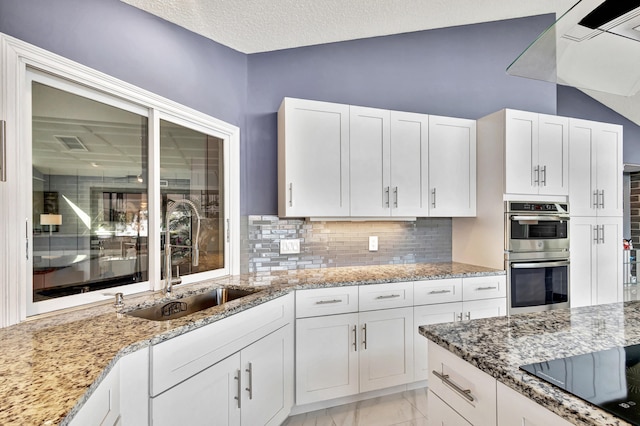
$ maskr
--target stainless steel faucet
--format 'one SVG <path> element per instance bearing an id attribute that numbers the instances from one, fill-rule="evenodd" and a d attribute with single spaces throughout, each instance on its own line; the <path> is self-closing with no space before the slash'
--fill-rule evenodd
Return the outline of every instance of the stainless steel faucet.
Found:
<path id="1" fill-rule="evenodd" d="M 198 207 L 196 205 L 193 201 L 186 199 L 181 199 L 174 201 L 168 201 L 165 222 L 166 237 L 165 238 L 165 291 L 166 295 L 170 295 L 172 291 L 172 286 L 179 284 L 183 281 L 178 277 L 172 279 L 171 253 L 172 247 L 181 248 L 190 248 L 192 251 L 192 262 L 193 266 L 198 266 L 199 258 L 199 251 L 198 244 L 201 218 Z M 192 239 L 192 246 L 171 245 L 170 240 L 170 217 L 177 207 L 183 204 L 189 206 L 194 213 L 197 219 L 197 225 L 195 239 Z"/>

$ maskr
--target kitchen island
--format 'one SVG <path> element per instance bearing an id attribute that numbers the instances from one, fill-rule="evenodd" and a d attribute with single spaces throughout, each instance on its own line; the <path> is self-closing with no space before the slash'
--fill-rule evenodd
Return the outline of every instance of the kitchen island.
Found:
<path id="1" fill-rule="evenodd" d="M 501 412 L 514 408 L 500 402 L 500 388 L 516 392 L 550 411 L 555 419 L 550 424 L 562 423 L 562 418 L 571 424 L 588 425 L 627 425 L 625 421 L 547 382 L 521 370 L 520 365 L 536 363 L 640 343 L 640 302 L 628 302 L 579 308 L 513 315 L 506 317 L 424 326 L 419 327 L 420 334 L 429 339 L 430 351 L 430 370 L 439 370 L 441 366 L 436 359 L 431 360 L 432 348 L 437 352 L 444 352 L 455 362 L 462 360 L 463 366 L 472 366 L 496 381 L 498 392 L 491 424 L 495 424 L 496 413 L 499 420 Z M 606 383 L 624 382 L 615 371 L 610 376 L 599 379 Z M 429 386 L 432 390 L 441 385 L 439 378 L 430 376 Z M 594 373 L 577 371 L 573 374 L 582 374 L 590 380 Z M 463 410 L 471 404 L 462 404 Z M 624 372 L 624 356 L 621 361 Z M 495 384 L 493 397 L 495 402 Z"/>

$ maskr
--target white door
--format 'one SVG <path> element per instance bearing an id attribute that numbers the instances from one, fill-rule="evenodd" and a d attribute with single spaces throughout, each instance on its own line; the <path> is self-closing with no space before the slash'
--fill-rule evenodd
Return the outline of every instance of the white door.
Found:
<path id="1" fill-rule="evenodd" d="M 429 116 L 429 160 L 430 216 L 450 217 L 461 216 L 474 216 L 476 212 L 476 125 L 474 120 L 467 120 L 447 117 Z"/>
<path id="2" fill-rule="evenodd" d="M 597 273 L 596 278 L 595 299 L 597 304 L 623 302 L 622 274 L 622 217 L 599 217 L 596 222 L 599 227 L 599 242 L 596 246 L 596 269 Z"/>
<path id="3" fill-rule="evenodd" d="M 594 167 L 596 163 L 594 157 L 594 130 L 592 127 L 593 122 L 575 119 L 570 119 L 569 138 L 569 175 L 570 185 L 569 198 L 570 212 L 572 216 L 595 216 L 597 212 L 596 176 L 594 171 Z M 574 247 L 573 240 L 573 234 L 571 234 L 572 243 L 571 246 L 572 251 Z"/>
<path id="4" fill-rule="evenodd" d="M 598 194 L 598 216 L 623 216 L 622 208 L 623 203 L 622 196 L 622 169 L 623 165 L 622 156 L 622 126 L 599 123 L 594 123 L 596 140 L 594 147 L 595 151 L 593 155 Z"/>
<path id="5" fill-rule="evenodd" d="M 286 98 L 278 116 L 279 202 L 279 215 L 283 217 L 336 216 L 349 216 L 349 105 Z"/>
<path id="6" fill-rule="evenodd" d="M 538 194 L 538 160 L 538 114 L 525 111 L 505 110 L 505 192 L 511 194 Z"/>
<path id="7" fill-rule="evenodd" d="M 392 195 L 390 185 L 390 111 L 364 107 L 350 106 L 350 188 L 351 216 L 357 217 L 372 216 L 389 216 Z"/>
<path id="8" fill-rule="evenodd" d="M 359 390 L 358 377 L 358 353 L 359 349 L 357 335 L 358 313 L 326 316 L 301 319 L 296 320 L 296 404 L 303 404 L 356 394 Z"/>
<path id="9" fill-rule="evenodd" d="M 240 368 L 240 354 L 236 353 L 230 357 L 212 366 L 161 394 L 151 399 L 152 424 L 156 426 L 166 425 L 171 426 L 180 424 L 189 425 L 217 425 L 221 426 L 234 425 L 240 425 L 240 403 L 238 399 Z"/>
<path id="10" fill-rule="evenodd" d="M 540 184 L 539 189 L 539 194 L 554 195 L 568 195 L 569 187 L 568 173 L 569 153 L 569 119 L 565 117 L 561 117 L 550 115 L 539 114 L 538 147 L 538 164 L 540 176 L 539 180 Z"/>
<path id="11" fill-rule="evenodd" d="M 418 333 L 418 326 L 458 321 L 458 317 L 462 312 L 462 302 L 455 302 L 453 303 L 446 303 L 430 305 L 414 306 L 414 329 L 415 333 L 414 346 L 414 358 L 415 362 L 414 375 L 415 381 L 423 380 L 427 380 L 429 372 L 428 367 L 428 348 L 427 339 Z"/>
<path id="12" fill-rule="evenodd" d="M 429 120 L 428 115 L 391 111 L 391 122 L 390 126 L 391 132 L 391 176 L 390 180 L 391 192 L 391 216 L 416 216 L 423 217 L 429 215 L 428 172 L 428 132 Z"/>
<path id="13" fill-rule="evenodd" d="M 360 383 L 360 392 L 365 392 L 413 382 L 413 343 L 414 339 L 413 324 L 413 307 L 372 311 L 359 313 L 360 331 L 359 359 Z"/>
<path id="14" fill-rule="evenodd" d="M 595 260 L 598 235 L 595 217 L 572 217 L 570 221 L 570 236 L 571 240 L 570 259 L 570 290 L 569 301 L 571 307 L 591 306 L 595 302 L 595 298 L 592 299 L 592 289 L 595 285 L 596 276 L 595 271 Z"/>
<path id="15" fill-rule="evenodd" d="M 242 391 L 242 407 L 241 424 L 245 426 L 262 425 L 280 425 L 287 417 L 293 404 L 293 325 L 287 325 L 247 347 L 241 351 L 241 366 L 243 376 Z"/>
<path id="16" fill-rule="evenodd" d="M 463 312 L 463 320 L 469 320 L 501 316 L 505 316 L 507 308 L 506 298 L 498 298 L 494 299 L 488 299 L 468 301 L 463 302 L 462 310 Z"/>

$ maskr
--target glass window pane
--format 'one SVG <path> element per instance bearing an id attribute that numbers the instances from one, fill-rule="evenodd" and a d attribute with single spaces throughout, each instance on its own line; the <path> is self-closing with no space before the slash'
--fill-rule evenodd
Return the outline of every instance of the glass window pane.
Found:
<path id="1" fill-rule="evenodd" d="M 210 271 L 223 268 L 225 243 L 224 232 L 224 223 L 223 140 L 161 119 L 160 124 L 160 174 L 163 211 L 161 219 L 162 229 L 163 270 L 162 277 L 166 275 L 166 236 L 168 227 L 170 236 L 172 277 L 179 271 L 180 276 L 199 272 Z"/>
<path id="2" fill-rule="evenodd" d="M 148 204 L 147 175 L 147 118 L 124 110 L 33 81 L 32 88 L 33 227 L 34 240 L 33 257 L 33 302 L 135 283 L 148 280 L 147 229 Z"/>

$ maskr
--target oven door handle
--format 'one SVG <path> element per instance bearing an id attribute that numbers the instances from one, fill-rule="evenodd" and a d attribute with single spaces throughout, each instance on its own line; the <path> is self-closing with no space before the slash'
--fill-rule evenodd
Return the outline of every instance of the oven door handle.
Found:
<path id="1" fill-rule="evenodd" d="M 510 220 L 521 221 L 567 221 L 571 218 L 567 215 L 535 215 L 529 216 L 517 215 L 510 216 Z"/>
<path id="2" fill-rule="evenodd" d="M 570 261 L 555 261 L 551 262 L 541 262 L 523 263 L 511 262 L 511 268 L 516 269 L 528 269 L 544 267 L 568 266 L 570 265 Z"/>

